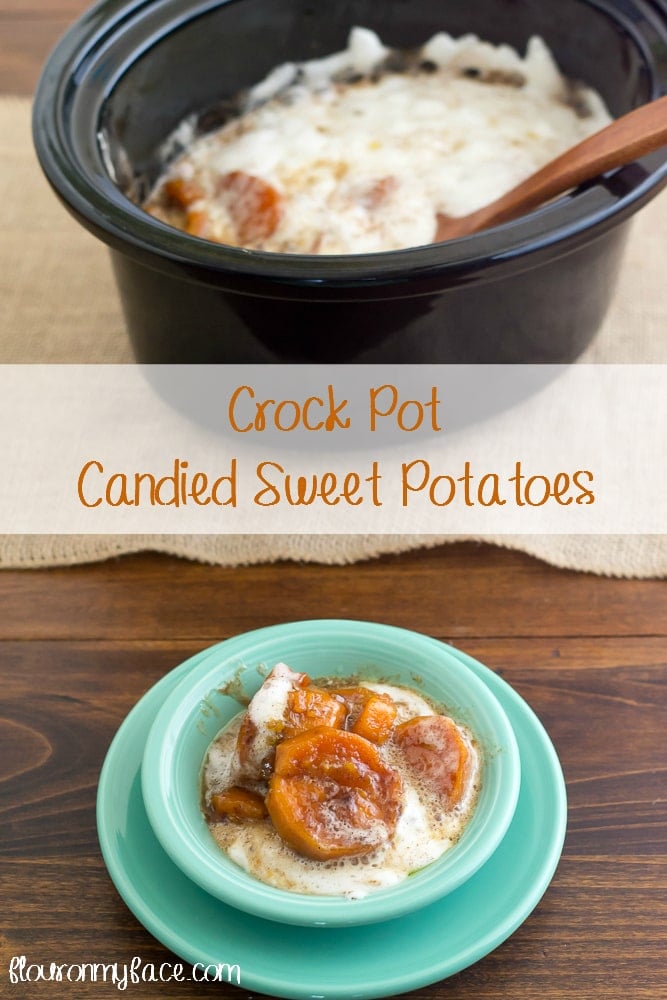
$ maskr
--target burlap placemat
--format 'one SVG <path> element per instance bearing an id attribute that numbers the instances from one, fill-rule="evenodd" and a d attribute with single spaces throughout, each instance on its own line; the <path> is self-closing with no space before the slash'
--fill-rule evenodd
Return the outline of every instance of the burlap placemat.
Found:
<path id="1" fill-rule="evenodd" d="M 104 247 L 71 220 L 43 179 L 31 148 L 29 100 L 3 97 L 0 101 L 0 299 L 3 308 L 0 335 L 0 363 L 124 363 L 133 361 Z M 0 536 L 0 567 L 35 567 L 89 562 L 132 551 L 157 550 L 203 561 L 231 565 L 283 559 L 339 563 L 456 540 L 461 536 L 346 536 L 324 535 L 298 536 Z M 596 342 L 585 355 L 586 361 L 628 363 L 667 363 L 667 307 L 665 259 L 667 244 L 667 191 L 637 216 L 613 305 Z M 558 566 L 602 574 L 632 577 L 667 576 L 667 536 L 504 536 L 485 540 L 528 552 Z"/>

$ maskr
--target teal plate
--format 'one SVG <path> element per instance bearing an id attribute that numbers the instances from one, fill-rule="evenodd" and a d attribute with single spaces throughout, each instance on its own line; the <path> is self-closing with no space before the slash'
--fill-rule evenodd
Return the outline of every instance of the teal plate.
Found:
<path id="1" fill-rule="evenodd" d="M 567 813 L 563 776 L 554 748 L 539 720 L 519 695 L 496 674 L 454 648 L 450 651 L 477 673 L 501 702 L 515 731 L 521 756 L 522 783 L 516 812 L 504 840 L 489 861 L 464 885 L 438 902 L 407 916 L 361 928 L 323 929 L 298 927 L 266 921 L 229 907 L 192 883 L 171 861 L 154 836 L 143 805 L 140 770 L 147 733 L 161 705 L 183 675 L 211 651 L 207 650 L 170 672 L 147 693 L 127 716 L 111 745 L 100 776 L 97 807 L 98 834 L 105 862 L 116 888 L 134 915 L 160 942 L 193 965 L 238 965 L 241 988 L 280 997 L 325 1000 L 368 1000 L 408 991 L 441 980 L 473 964 L 507 939 L 535 908 L 552 878 L 562 850 Z"/>

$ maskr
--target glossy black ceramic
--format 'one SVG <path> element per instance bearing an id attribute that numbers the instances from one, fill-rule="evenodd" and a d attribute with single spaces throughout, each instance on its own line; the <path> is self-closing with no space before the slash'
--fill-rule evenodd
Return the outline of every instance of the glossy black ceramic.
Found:
<path id="1" fill-rule="evenodd" d="M 389 46 L 418 46 L 439 29 L 458 35 L 471 31 L 495 43 L 505 41 L 522 50 L 531 34 L 543 36 L 566 74 L 597 87 L 616 116 L 667 91 L 667 13 L 661 0 L 340 0 L 325 5 L 312 0 L 104 0 L 74 25 L 53 53 L 42 76 L 33 113 L 37 153 L 50 182 L 73 214 L 109 246 L 136 358 L 143 362 L 566 362 L 575 358 L 594 336 L 612 296 L 629 218 L 667 182 L 667 151 L 653 155 L 511 224 L 446 244 L 372 255 L 313 257 L 257 253 L 204 242 L 169 228 L 145 214 L 122 191 L 123 184 L 150 185 L 160 169 L 159 145 L 185 116 L 208 109 L 257 81 L 279 62 L 317 57 L 343 48 L 352 25 L 370 26 Z"/>

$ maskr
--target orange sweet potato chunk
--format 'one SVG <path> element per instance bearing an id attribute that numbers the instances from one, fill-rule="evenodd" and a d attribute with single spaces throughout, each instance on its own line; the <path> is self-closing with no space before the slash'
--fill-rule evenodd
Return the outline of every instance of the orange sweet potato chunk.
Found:
<path id="1" fill-rule="evenodd" d="M 394 731 L 393 740 L 401 748 L 409 765 L 417 776 L 421 779 L 452 808 L 459 802 L 464 792 L 469 758 L 469 752 L 461 732 L 455 722 L 449 717 L 436 715 L 416 717 L 398 725 Z"/>
<path id="2" fill-rule="evenodd" d="M 367 701 L 371 693 L 369 689 L 358 686 L 351 686 L 331 689 L 331 694 L 342 700 L 345 704 L 346 708 L 346 719 L 345 728 L 351 729 L 359 716 L 364 705 Z"/>
<path id="3" fill-rule="evenodd" d="M 210 222 L 206 212 L 199 210 L 188 210 L 186 214 L 185 223 L 185 231 L 189 234 L 204 239 L 208 238 Z"/>
<path id="4" fill-rule="evenodd" d="M 283 733 L 285 739 L 296 735 L 300 732 L 323 726 L 328 726 L 334 728 L 343 728 L 346 716 L 346 707 L 343 701 L 323 689 L 313 686 L 293 690 L 288 694 Z"/>
<path id="5" fill-rule="evenodd" d="M 370 692 L 370 696 L 365 702 L 357 719 L 352 727 L 351 731 L 378 745 L 385 743 L 390 736 L 397 714 L 397 709 L 392 699 L 387 695 L 383 693 Z"/>
<path id="6" fill-rule="evenodd" d="M 195 202 L 204 197 L 204 191 L 196 181 L 179 177 L 174 177 L 167 181 L 164 186 L 164 192 L 166 197 L 170 203 L 177 205 L 181 208 L 186 209 Z"/>
<path id="7" fill-rule="evenodd" d="M 344 727 L 379 745 L 386 742 L 391 732 L 397 712 L 394 702 L 388 695 L 360 686 L 353 686 L 333 689 L 331 693 L 344 701 L 347 711 Z"/>
<path id="8" fill-rule="evenodd" d="M 275 231 L 282 217 L 283 211 L 283 199 L 278 190 L 262 178 L 240 171 L 233 171 L 221 176 L 218 184 L 218 188 L 236 228 L 239 242 L 244 245 L 259 243 L 272 235 Z"/>
<path id="9" fill-rule="evenodd" d="M 212 795 L 211 800 L 211 806 L 218 816 L 239 822 L 247 820 L 261 819 L 268 814 L 262 797 L 256 793 L 238 786 L 233 786 L 223 792 Z"/>
<path id="10" fill-rule="evenodd" d="M 357 734 L 329 727 L 318 727 L 285 740 L 277 747 L 274 772 L 270 780 L 266 804 L 271 819 L 280 836 L 297 852 L 309 858 L 323 860 L 370 853 L 387 840 L 393 832 L 400 812 L 401 782 L 399 774 L 381 759 L 377 747 Z"/>

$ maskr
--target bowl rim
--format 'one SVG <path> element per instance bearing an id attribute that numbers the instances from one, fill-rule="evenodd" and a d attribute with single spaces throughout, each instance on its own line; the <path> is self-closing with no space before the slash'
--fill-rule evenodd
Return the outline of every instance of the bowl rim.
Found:
<path id="1" fill-rule="evenodd" d="M 370 254 L 318 255 L 268 253 L 211 243 L 181 232 L 151 217 L 122 194 L 106 171 L 98 140 L 103 104 L 132 62 L 173 30 L 231 0 L 187 0 L 187 11 L 182 0 L 101 0 L 71 26 L 48 59 L 36 92 L 33 113 L 33 135 L 38 158 L 52 186 L 81 222 L 111 245 L 143 260 L 149 254 L 152 267 L 165 270 L 188 268 L 193 281 L 225 274 L 238 280 L 265 279 L 293 287 L 361 290 L 366 284 L 381 285 L 418 278 L 428 280 L 446 274 L 453 283 L 468 281 L 483 267 L 498 265 L 554 246 L 566 239 L 590 240 L 650 199 L 667 181 L 667 150 L 613 173 L 613 191 L 594 182 L 588 187 L 605 188 L 604 204 L 590 205 L 578 215 L 571 210 L 574 199 L 566 196 L 519 219 L 470 236 L 448 242 Z M 660 80 L 650 67 L 652 99 L 667 91 L 667 73 Z M 578 0 L 623 23 L 623 15 L 596 0 Z M 96 68 L 97 99 L 77 100 Z M 630 21 L 624 27 L 646 59 L 647 46 Z M 112 45 L 119 45 L 125 59 L 103 61 Z M 84 135 L 76 140 L 74 124 L 89 115 L 95 119 L 84 121 Z M 135 30 L 143 42 L 133 49 L 125 44 Z"/>
<path id="2" fill-rule="evenodd" d="M 236 636 L 212 647 L 185 675 L 159 711 L 148 734 L 142 765 L 142 789 L 147 815 L 158 840 L 172 860 L 192 881 L 233 907 L 271 920 L 298 925 L 339 927 L 370 923 L 390 919 L 420 908 L 454 890 L 475 873 L 500 844 L 512 820 L 519 794 L 521 768 L 517 740 L 504 711 L 485 683 L 454 655 L 449 646 L 420 633 L 380 623 L 340 619 L 317 619 L 270 626 Z M 259 664 L 278 661 L 275 645 L 304 644 L 336 644 L 349 647 L 371 643 L 380 649 L 407 651 L 423 660 L 419 672 L 437 671 L 443 664 L 474 706 L 465 705 L 473 718 L 476 710 L 494 744 L 482 759 L 482 773 L 492 766 L 496 781 L 484 799 L 484 813 L 467 841 L 463 838 L 440 858 L 422 870 L 419 880 L 411 878 L 353 901 L 342 897 L 301 894 L 268 886 L 236 865 L 217 847 L 199 810 L 196 817 L 184 797 L 193 791 L 174 782 L 180 753 L 189 734 L 194 733 L 203 703 L 210 712 L 207 696 L 219 689 L 222 681 L 238 676 L 240 666 L 258 687 L 262 679 L 256 669 Z M 208 747 L 211 735 L 202 733 Z M 433 695 L 427 682 L 425 692 Z"/>

